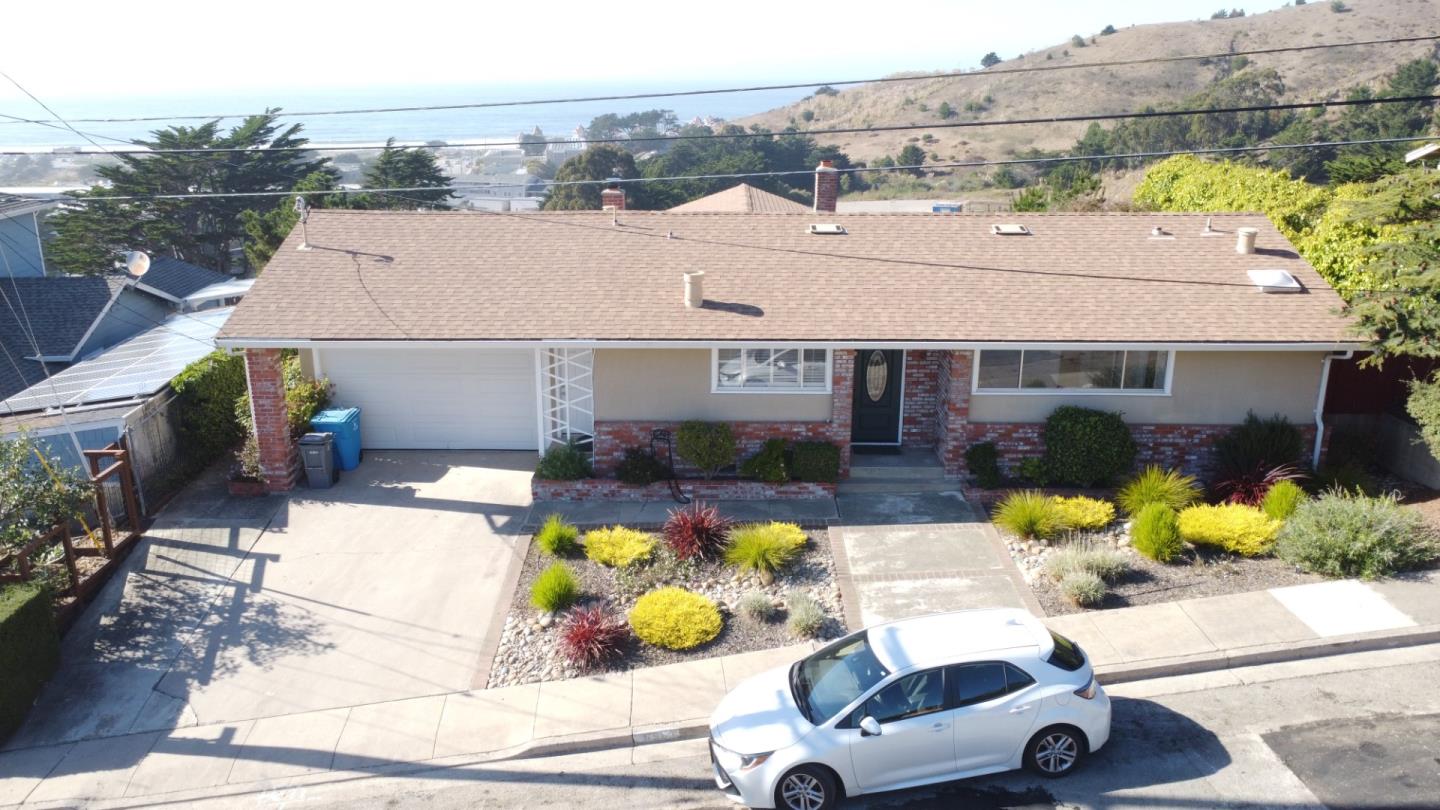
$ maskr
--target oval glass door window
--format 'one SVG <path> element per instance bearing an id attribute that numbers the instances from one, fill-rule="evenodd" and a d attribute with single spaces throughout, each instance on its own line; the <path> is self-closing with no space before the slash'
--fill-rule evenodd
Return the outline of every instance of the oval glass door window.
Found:
<path id="1" fill-rule="evenodd" d="M 872 402 L 879 402 L 885 393 L 888 380 L 888 364 L 884 352 L 876 351 L 871 353 L 866 365 L 866 392 Z"/>

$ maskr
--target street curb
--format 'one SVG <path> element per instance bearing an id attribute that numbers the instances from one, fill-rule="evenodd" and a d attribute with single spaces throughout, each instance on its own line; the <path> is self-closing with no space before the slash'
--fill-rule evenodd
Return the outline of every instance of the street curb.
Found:
<path id="1" fill-rule="evenodd" d="M 1096 678 L 1103 684 L 1114 684 L 1356 653 L 1440 643 L 1440 625 L 1426 625 L 1370 633 L 1252 647 L 1239 650 L 1097 667 Z M 706 721 L 686 721 L 678 725 L 658 725 L 563 736 L 534 741 L 501 758 L 506 760 L 552 757 L 708 737 L 709 729 Z"/>
<path id="2" fill-rule="evenodd" d="M 1255 646 L 1238 649 L 1115 665 L 1102 665 L 1095 668 L 1096 679 L 1103 684 L 1113 684 L 1237 668 L 1436 643 L 1440 643 L 1440 625 L 1423 625 L 1412 627 L 1343 636 Z"/>

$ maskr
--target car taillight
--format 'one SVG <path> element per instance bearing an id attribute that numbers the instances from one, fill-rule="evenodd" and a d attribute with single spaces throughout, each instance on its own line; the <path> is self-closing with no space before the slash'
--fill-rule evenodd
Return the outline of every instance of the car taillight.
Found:
<path id="1" fill-rule="evenodd" d="M 1098 689 L 1098 685 L 1095 679 L 1092 677 L 1086 686 L 1074 691 L 1075 695 L 1088 700 L 1094 698 Z"/>

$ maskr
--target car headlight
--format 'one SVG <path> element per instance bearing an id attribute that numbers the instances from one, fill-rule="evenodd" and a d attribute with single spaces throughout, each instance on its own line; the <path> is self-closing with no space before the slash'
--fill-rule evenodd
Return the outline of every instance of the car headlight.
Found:
<path id="1" fill-rule="evenodd" d="M 749 755 L 740 755 L 740 772 L 748 771 L 760 766 L 770 758 L 773 752 L 764 753 Z"/>
<path id="2" fill-rule="evenodd" d="M 1074 694 L 1082 698 L 1089 700 L 1094 698 L 1098 689 L 1098 685 L 1093 675 L 1086 686 L 1080 689 L 1075 690 Z"/>

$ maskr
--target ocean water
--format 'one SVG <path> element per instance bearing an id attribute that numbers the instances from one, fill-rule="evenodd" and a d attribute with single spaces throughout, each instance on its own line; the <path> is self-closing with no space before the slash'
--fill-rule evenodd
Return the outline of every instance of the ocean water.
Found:
<path id="1" fill-rule="evenodd" d="M 305 135 L 317 144 L 376 143 L 391 137 L 403 142 L 441 140 L 449 142 L 511 140 L 539 126 L 548 137 L 564 137 L 596 116 L 611 112 L 621 114 L 657 108 L 674 110 L 683 123 L 699 115 L 733 119 L 797 101 L 812 89 L 765 91 L 649 99 L 537 104 L 496 108 L 287 117 L 285 121 L 303 123 Z M 77 128 L 92 135 L 129 140 L 171 124 L 197 126 L 205 121 L 172 119 L 150 122 L 79 123 L 74 119 L 198 115 L 244 115 L 279 106 L 283 113 L 386 107 L 440 105 L 664 92 L 705 88 L 695 85 L 604 86 L 604 85 L 465 86 L 336 90 L 278 89 L 272 92 L 186 96 L 54 100 L 49 105 Z M 87 141 L 62 127 L 0 120 L 0 146 L 28 148 L 62 146 L 90 147 Z M 0 113 L 38 119 L 52 118 L 33 103 L 15 101 L 0 105 Z M 239 118 L 226 119 L 221 126 L 238 124 Z M 104 145 L 115 142 L 96 138 Z"/>

